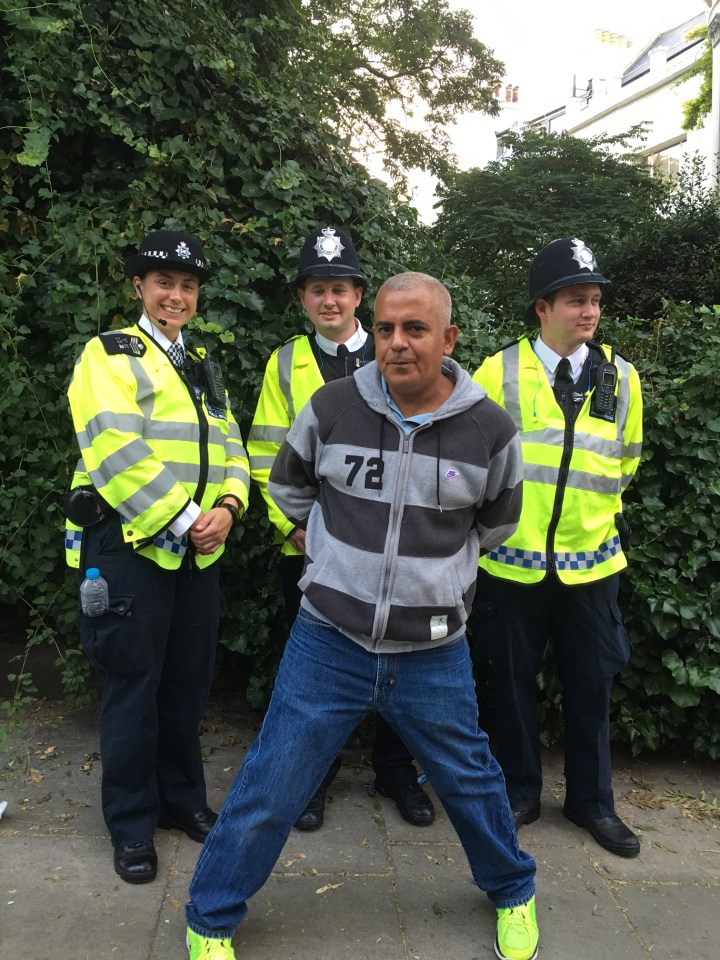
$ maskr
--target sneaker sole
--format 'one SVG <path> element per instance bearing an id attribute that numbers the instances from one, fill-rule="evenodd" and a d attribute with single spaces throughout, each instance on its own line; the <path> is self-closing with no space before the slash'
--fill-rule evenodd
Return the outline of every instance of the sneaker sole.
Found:
<path id="1" fill-rule="evenodd" d="M 502 960 L 513 960 L 502 953 L 500 951 L 498 943 L 496 938 L 494 945 L 494 949 L 496 956 Z M 537 947 L 532 956 L 526 959 L 529 960 L 537 960 L 538 954 L 538 949 Z"/>

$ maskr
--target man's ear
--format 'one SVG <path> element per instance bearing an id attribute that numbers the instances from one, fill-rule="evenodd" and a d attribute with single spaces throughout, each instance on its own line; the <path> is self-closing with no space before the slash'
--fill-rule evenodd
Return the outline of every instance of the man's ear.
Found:
<path id="1" fill-rule="evenodd" d="M 449 356 L 452 354 L 457 338 L 459 331 L 457 325 L 450 325 L 444 329 L 444 333 L 443 356 Z"/>
<path id="2" fill-rule="evenodd" d="M 534 307 L 535 313 L 538 319 L 542 323 L 546 319 L 548 307 L 549 305 L 547 301 L 541 298 L 535 302 Z"/>

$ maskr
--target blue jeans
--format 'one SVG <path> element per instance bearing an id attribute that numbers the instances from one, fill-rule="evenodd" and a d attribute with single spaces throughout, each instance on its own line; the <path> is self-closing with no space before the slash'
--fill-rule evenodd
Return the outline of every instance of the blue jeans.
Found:
<path id="1" fill-rule="evenodd" d="M 213 938 L 230 937 L 247 912 L 246 902 L 267 880 L 297 819 L 354 728 L 369 711 L 378 710 L 394 727 L 427 775 L 461 840 L 475 881 L 499 909 L 526 903 L 534 893 L 535 862 L 519 848 L 501 770 L 489 751 L 487 736 L 477 725 L 477 705 L 466 638 L 423 652 L 378 655 L 368 652 L 323 621 L 301 610 L 291 631 L 264 723 L 233 785 L 216 824 L 204 844 L 190 888 L 190 901 L 185 909 L 189 927 L 200 935 Z"/>

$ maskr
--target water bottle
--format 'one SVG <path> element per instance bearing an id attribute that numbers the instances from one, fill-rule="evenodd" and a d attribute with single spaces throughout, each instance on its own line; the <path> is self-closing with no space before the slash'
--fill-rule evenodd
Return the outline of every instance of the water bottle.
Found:
<path id="1" fill-rule="evenodd" d="M 108 584 L 100 575 L 99 569 L 94 567 L 86 569 L 86 577 L 80 587 L 80 599 L 82 611 L 86 616 L 95 617 L 105 613 L 109 606 L 109 597 Z"/>

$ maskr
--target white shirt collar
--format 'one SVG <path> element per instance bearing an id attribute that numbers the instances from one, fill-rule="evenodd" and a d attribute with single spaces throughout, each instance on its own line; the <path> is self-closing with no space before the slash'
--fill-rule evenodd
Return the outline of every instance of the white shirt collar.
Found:
<path id="1" fill-rule="evenodd" d="M 351 353 L 360 349 L 366 342 L 368 335 L 356 318 L 356 329 L 352 336 L 343 343 Z M 323 336 L 318 332 L 316 332 L 316 338 L 318 345 L 323 352 L 330 356 L 336 356 L 339 344 Z"/>
<path id="2" fill-rule="evenodd" d="M 545 367 L 549 375 L 554 376 L 558 365 L 562 357 L 544 343 L 539 335 L 533 345 L 534 351 Z M 570 361 L 572 381 L 577 381 L 578 378 L 587 358 L 589 351 L 587 344 L 583 343 L 571 354 L 566 358 Z"/>
<path id="3" fill-rule="evenodd" d="M 152 323 L 144 312 L 137 325 L 145 332 L 166 352 L 173 341 L 170 341 L 161 330 Z M 184 347 L 182 331 L 178 331 L 178 336 L 175 342 Z"/>

